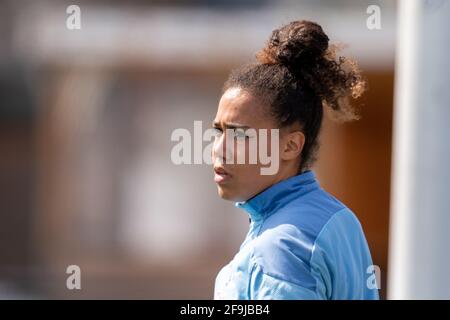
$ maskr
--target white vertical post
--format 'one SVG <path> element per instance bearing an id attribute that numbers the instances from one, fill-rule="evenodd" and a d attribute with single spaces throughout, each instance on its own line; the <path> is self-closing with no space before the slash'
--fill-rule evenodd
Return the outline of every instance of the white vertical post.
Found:
<path id="1" fill-rule="evenodd" d="M 388 284 L 388 299 L 450 299 L 450 0 L 401 0 L 399 4 L 398 17 L 398 39 L 397 44 L 393 158 L 392 195 Z"/>

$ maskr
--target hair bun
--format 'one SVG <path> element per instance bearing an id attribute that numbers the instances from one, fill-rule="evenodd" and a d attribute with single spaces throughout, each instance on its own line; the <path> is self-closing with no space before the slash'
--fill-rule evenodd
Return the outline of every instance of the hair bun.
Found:
<path id="1" fill-rule="evenodd" d="M 328 48 L 329 38 L 323 31 L 320 25 L 310 21 L 301 20 L 303 21 L 295 21 L 274 30 L 266 46 L 257 54 L 257 58 L 260 63 L 267 64 L 273 64 L 278 63 L 286 65 L 287 67 L 300 68 L 308 67 L 316 61 L 324 56 Z"/>

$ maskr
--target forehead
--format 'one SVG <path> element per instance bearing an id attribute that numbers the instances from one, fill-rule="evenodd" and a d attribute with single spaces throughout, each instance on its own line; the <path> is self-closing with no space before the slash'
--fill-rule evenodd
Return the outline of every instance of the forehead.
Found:
<path id="1" fill-rule="evenodd" d="M 240 124 L 255 128 L 269 127 L 272 119 L 267 115 L 266 108 L 259 100 L 246 91 L 239 88 L 231 88 L 225 91 L 220 100 L 215 121 L 222 123 L 232 122 L 233 123 L 240 123 Z"/>

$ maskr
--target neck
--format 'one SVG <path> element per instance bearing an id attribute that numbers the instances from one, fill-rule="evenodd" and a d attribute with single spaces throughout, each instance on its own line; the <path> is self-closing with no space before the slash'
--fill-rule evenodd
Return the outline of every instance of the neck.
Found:
<path id="1" fill-rule="evenodd" d="M 291 163 L 284 165 L 280 166 L 280 169 L 278 174 L 276 178 L 273 183 L 274 184 L 292 177 L 297 175 L 301 173 L 298 169 L 299 165 L 295 163 Z"/>

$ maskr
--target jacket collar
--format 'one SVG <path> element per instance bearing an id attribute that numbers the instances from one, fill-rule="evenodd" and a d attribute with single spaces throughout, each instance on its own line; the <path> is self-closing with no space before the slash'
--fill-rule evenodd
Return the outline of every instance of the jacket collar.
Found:
<path id="1" fill-rule="evenodd" d="M 273 185 L 246 201 L 235 203 L 236 207 L 244 209 L 249 215 L 252 221 L 261 221 L 281 207 L 293 200 L 314 189 L 319 188 L 319 184 L 313 171 L 308 170 L 300 174 L 281 181 Z"/>

